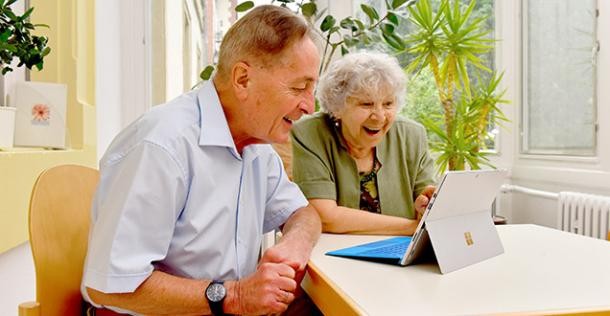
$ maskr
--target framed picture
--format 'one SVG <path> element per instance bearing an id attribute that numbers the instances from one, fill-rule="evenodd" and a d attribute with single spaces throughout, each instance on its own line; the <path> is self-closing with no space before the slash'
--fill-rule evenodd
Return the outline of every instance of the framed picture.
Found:
<path id="1" fill-rule="evenodd" d="M 64 149 L 67 147 L 66 136 L 66 112 L 67 86 L 63 84 L 35 82 L 19 82 L 15 88 L 15 93 L 14 104 L 16 109 L 14 145 L 25 147 L 39 147 Z"/>

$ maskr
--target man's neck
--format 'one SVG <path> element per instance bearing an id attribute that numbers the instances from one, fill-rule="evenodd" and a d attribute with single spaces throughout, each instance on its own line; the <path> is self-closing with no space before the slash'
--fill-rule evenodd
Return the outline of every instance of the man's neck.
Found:
<path id="1" fill-rule="evenodd" d="M 219 99 L 233 140 L 237 151 L 241 155 L 245 147 L 253 144 L 262 143 L 261 141 L 251 137 L 243 127 L 248 126 L 243 115 L 240 115 L 239 102 L 235 96 L 227 86 L 215 78 L 214 82 Z"/>

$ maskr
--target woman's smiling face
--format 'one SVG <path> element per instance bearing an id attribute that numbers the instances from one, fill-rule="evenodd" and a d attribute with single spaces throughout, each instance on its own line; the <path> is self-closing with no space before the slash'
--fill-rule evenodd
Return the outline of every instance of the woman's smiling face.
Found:
<path id="1" fill-rule="evenodd" d="M 341 133 L 347 144 L 350 151 L 361 151 L 371 149 L 378 145 L 392 125 L 395 119 L 398 107 L 396 103 L 396 98 L 392 89 L 383 89 L 380 91 L 369 91 L 369 93 L 357 93 L 346 98 L 345 105 L 339 112 L 333 115 L 341 121 Z"/>

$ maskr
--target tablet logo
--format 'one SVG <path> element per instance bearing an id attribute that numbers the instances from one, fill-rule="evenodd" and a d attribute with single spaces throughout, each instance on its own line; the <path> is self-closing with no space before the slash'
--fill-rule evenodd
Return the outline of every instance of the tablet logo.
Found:
<path id="1" fill-rule="evenodd" d="M 470 232 L 465 232 L 464 235 L 465 240 L 467 245 L 469 246 L 473 245 L 474 242 L 473 241 L 472 236 Z"/>

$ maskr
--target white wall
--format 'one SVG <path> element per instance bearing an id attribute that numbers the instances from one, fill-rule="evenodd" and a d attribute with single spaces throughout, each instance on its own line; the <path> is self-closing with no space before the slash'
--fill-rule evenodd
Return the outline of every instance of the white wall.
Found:
<path id="1" fill-rule="evenodd" d="M 114 137 L 126 126 L 150 108 L 150 33 L 149 0 L 132 0 L 128 1 L 112 0 L 96 0 L 96 10 L 96 116 L 98 129 L 97 136 L 97 151 L 99 160 Z"/>
<path id="2" fill-rule="evenodd" d="M 97 139 L 97 150 L 98 160 L 103 154 L 113 138 L 121 130 L 121 80 L 120 73 L 121 57 L 120 34 L 121 34 L 119 12 L 120 4 L 120 0 L 96 0 L 95 6 L 96 18 L 96 100 Z"/>

